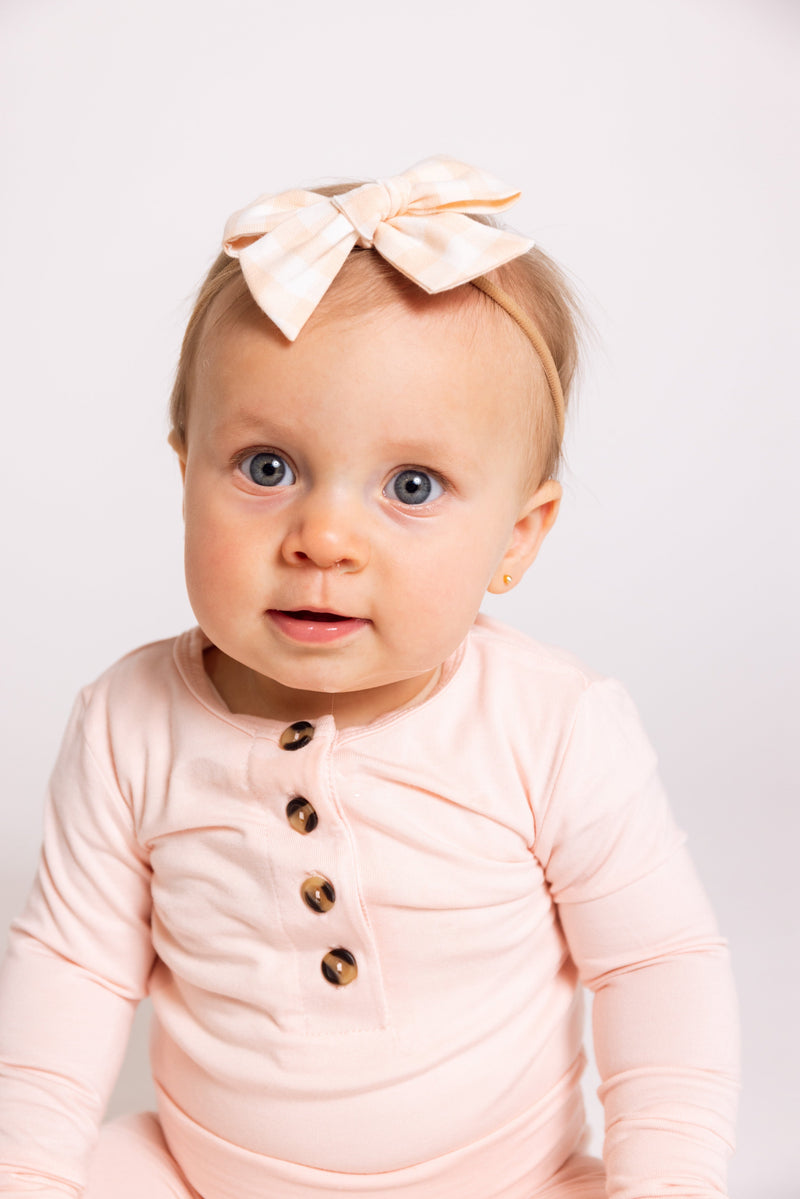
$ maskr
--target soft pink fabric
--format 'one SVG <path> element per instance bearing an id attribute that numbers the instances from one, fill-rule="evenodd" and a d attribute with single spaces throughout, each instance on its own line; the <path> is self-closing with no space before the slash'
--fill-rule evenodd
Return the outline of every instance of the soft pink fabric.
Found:
<path id="1" fill-rule="evenodd" d="M 149 1112 L 121 1118 L 102 1128 L 99 1144 L 90 1164 L 86 1199 L 202 1199 L 186 1179 L 168 1149 L 157 1116 Z M 529 1191 L 529 1199 L 605 1199 L 604 1170 L 599 1160 L 577 1152 L 569 1158 L 542 1190 Z M 246 1199 L 241 1190 L 240 1177 L 228 1177 L 225 1194 L 233 1199 Z M 279 1186 L 268 1190 L 261 1188 L 255 1193 L 258 1199 L 284 1199 L 284 1192 Z M 472 1191 L 452 1190 L 457 1199 L 471 1199 Z M 352 1193 L 346 1188 L 335 1191 L 340 1195 Z M 437 1198 L 445 1193 L 437 1189 Z"/>
<path id="2" fill-rule="evenodd" d="M 167 1148 L 157 1115 L 149 1112 L 120 1118 L 103 1127 L 98 1145 L 90 1163 L 85 1199 L 199 1199 L 197 1192 L 188 1183 Z"/>
<path id="3" fill-rule="evenodd" d="M 737 1090 L 736 1012 L 727 954 L 655 774 L 655 758 L 622 686 L 592 674 L 572 659 L 481 617 L 425 703 L 340 732 L 330 716 L 316 721 L 313 741 L 292 753 L 279 748 L 280 725 L 228 712 L 204 673 L 200 630 L 135 651 L 80 695 L 53 775 L 41 867 L 25 913 L 13 926 L 0 984 L 0 1194 L 79 1195 L 137 1000 L 149 991 L 154 1007 L 152 1061 L 164 1137 L 189 1182 L 210 1199 L 254 1194 L 299 1199 L 336 1192 L 369 1197 L 531 1199 L 583 1144 L 581 980 L 595 992 L 595 1042 L 607 1119 L 607 1191 L 615 1199 L 723 1197 Z M 321 976 L 321 956 L 341 945 L 356 955 L 358 978 L 335 988 Z M 322 915 L 301 900 L 300 883 L 317 872 L 333 881 L 337 902 Z M 320 825 L 304 837 L 287 823 L 285 804 L 298 794 L 313 803 Z"/>

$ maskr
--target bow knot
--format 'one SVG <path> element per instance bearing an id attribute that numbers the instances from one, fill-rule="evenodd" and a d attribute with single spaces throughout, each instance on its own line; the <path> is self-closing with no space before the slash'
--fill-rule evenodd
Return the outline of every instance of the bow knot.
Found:
<path id="1" fill-rule="evenodd" d="M 346 193 L 331 198 L 332 203 L 350 222 L 357 234 L 357 244 L 362 248 L 373 248 L 375 241 L 375 236 L 378 226 L 393 219 L 408 210 L 411 198 L 411 189 L 407 180 L 401 176 L 365 184 Z"/>
<path id="2" fill-rule="evenodd" d="M 474 221 L 466 214 L 501 211 L 515 202 L 519 194 L 485 173 L 451 158 L 435 157 L 424 161 L 400 175 L 366 184 L 331 199 L 303 189 L 262 197 L 230 218 L 224 232 L 224 250 L 238 259 L 253 298 L 290 341 L 296 338 L 355 245 L 374 250 L 429 294 L 449 290 L 485 274 L 532 248 L 530 239 Z"/>

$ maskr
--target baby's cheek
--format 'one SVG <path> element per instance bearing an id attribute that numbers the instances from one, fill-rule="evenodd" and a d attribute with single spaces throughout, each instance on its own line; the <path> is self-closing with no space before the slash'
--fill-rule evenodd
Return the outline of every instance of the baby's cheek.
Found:
<path id="1" fill-rule="evenodd" d="M 404 594 L 399 588 L 395 598 L 403 643 L 424 666 L 437 665 L 456 649 L 472 625 L 483 598 L 484 588 L 477 575 L 459 568 L 459 563 L 453 563 L 450 569 L 440 563 L 439 568 L 428 571 L 426 575 L 420 572 L 415 576 L 413 586 Z"/>
<path id="2" fill-rule="evenodd" d="M 185 562 L 187 589 L 196 611 L 198 604 L 219 608 L 234 605 L 243 567 L 242 554 L 235 537 L 226 537 L 223 531 L 202 522 L 190 525 L 187 521 Z"/>

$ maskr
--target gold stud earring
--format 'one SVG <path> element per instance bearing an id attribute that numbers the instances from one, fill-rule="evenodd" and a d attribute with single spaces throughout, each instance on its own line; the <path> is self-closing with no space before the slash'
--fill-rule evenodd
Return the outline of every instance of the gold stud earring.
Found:
<path id="1" fill-rule="evenodd" d="M 503 577 L 503 581 L 504 585 L 508 586 L 512 583 L 513 579 L 511 575 L 505 574 Z"/>

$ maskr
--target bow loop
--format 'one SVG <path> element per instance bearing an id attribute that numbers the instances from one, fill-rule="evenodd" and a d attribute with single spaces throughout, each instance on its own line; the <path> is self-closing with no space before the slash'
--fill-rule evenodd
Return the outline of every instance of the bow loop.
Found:
<path id="1" fill-rule="evenodd" d="M 448 290 L 475 279 L 527 251 L 534 244 L 528 239 L 475 221 L 465 214 L 502 211 L 520 196 L 489 175 L 451 158 L 437 157 L 423 161 L 401 175 L 369 183 L 332 198 L 297 190 L 260 198 L 231 217 L 225 227 L 224 250 L 238 259 L 254 300 L 290 340 L 294 340 L 332 282 L 353 247 L 373 248 L 399 271 L 430 294 Z"/>

